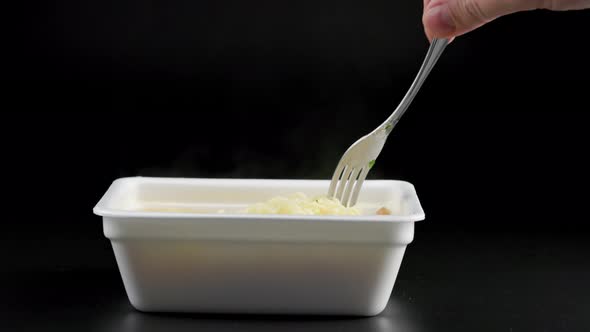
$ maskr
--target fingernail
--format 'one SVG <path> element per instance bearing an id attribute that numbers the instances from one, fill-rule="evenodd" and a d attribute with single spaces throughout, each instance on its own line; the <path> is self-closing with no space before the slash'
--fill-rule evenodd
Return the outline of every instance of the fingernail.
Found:
<path id="1" fill-rule="evenodd" d="M 426 14 L 428 22 L 431 24 L 431 29 L 435 30 L 437 33 L 446 35 L 454 32 L 456 28 L 450 14 L 449 8 L 447 4 L 442 4 L 432 8 L 430 8 Z"/>

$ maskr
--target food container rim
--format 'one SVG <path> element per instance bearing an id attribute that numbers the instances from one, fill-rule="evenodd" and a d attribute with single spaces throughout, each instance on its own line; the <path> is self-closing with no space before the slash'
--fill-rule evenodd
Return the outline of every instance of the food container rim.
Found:
<path id="1" fill-rule="evenodd" d="M 330 223 L 335 222 L 346 222 L 353 223 L 369 221 L 379 223 L 414 222 L 424 220 L 425 214 L 418 199 L 414 185 L 406 181 L 398 180 L 366 180 L 364 184 L 390 183 L 405 186 L 404 191 L 410 195 L 410 199 L 414 205 L 414 213 L 403 215 L 374 215 L 346 216 L 292 215 L 268 214 L 237 214 L 209 213 L 140 211 L 116 209 L 109 207 L 109 203 L 122 189 L 127 182 L 141 181 L 148 183 L 182 184 L 197 183 L 214 183 L 220 186 L 234 185 L 240 182 L 245 183 L 257 182 L 257 185 L 278 185 L 297 182 L 304 182 L 317 183 L 324 182 L 328 184 L 328 180 L 279 179 L 252 179 L 204 178 L 184 178 L 144 177 L 139 176 L 118 178 L 114 181 L 93 209 L 94 214 L 104 217 L 122 219 L 155 219 L 192 220 L 198 221 L 203 219 L 210 220 L 271 222 L 284 221 L 309 221 Z"/>

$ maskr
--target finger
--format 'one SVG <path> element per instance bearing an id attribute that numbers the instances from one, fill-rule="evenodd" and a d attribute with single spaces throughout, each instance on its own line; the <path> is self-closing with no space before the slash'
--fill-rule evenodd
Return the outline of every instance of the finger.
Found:
<path id="1" fill-rule="evenodd" d="M 428 4 L 423 17 L 423 21 L 427 35 L 431 39 L 434 37 L 443 38 L 447 38 L 460 35 L 470 31 L 498 17 L 516 12 L 536 9 L 548 6 L 548 0 L 439 0 L 432 0 Z"/>
<path id="2" fill-rule="evenodd" d="M 547 9 L 559 11 L 573 10 L 590 8 L 590 0 L 547 0 L 544 8 Z"/>

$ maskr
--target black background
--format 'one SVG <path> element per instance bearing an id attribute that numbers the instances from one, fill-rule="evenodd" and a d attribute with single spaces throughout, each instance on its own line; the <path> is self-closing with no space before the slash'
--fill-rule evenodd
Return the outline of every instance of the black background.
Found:
<path id="1" fill-rule="evenodd" d="M 86 1 L 22 3 L 26 8 L 10 8 L 4 51 L 2 125 L 4 184 L 3 260 L 0 269 L 12 290 L 5 303 L 34 296 L 20 276 L 47 273 L 45 288 L 68 289 L 57 273 L 77 281 L 97 271 L 116 276 L 106 283 L 92 279 L 95 288 L 120 287 L 110 246 L 102 234 L 100 218 L 92 214 L 92 208 L 114 179 L 125 176 L 157 176 L 328 179 L 346 147 L 384 121 L 406 92 L 429 47 L 421 25 L 422 1 L 267 1 L 169 1 Z M 455 40 L 447 49 L 407 113 L 391 135 L 369 178 L 408 180 L 415 185 L 428 218 L 416 228 L 416 254 L 400 272 L 400 280 L 412 280 L 416 267 L 432 263 L 427 257 L 446 245 L 442 239 L 462 239 L 470 245 L 465 248 L 451 240 L 453 259 L 485 257 L 496 260 L 493 270 L 506 272 L 505 283 L 511 284 L 510 272 L 533 255 L 537 271 L 588 273 L 589 250 L 584 237 L 588 234 L 588 98 L 590 91 L 589 11 L 560 13 L 536 11 L 506 16 Z M 549 330 L 568 329 L 588 322 L 573 314 Z M 590 307 L 587 285 L 572 305 L 577 310 Z M 544 258 L 536 256 L 550 243 L 556 250 Z M 567 287 L 567 278 L 557 278 L 553 287 Z M 524 259 L 502 263 L 512 253 Z M 501 255 L 494 239 L 505 239 Z M 426 272 L 437 281 L 438 266 Z M 516 318 L 509 324 L 532 326 Z M 486 274 L 488 265 L 473 267 Z M 32 312 L 25 303 L 19 312 Z M 549 297 L 538 301 L 556 305 Z M 530 293 L 547 288 L 542 283 Z"/>

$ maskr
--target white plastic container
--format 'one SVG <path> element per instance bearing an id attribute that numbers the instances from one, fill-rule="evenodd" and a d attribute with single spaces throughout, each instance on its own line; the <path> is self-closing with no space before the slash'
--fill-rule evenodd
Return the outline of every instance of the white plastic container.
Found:
<path id="1" fill-rule="evenodd" d="M 407 182 L 384 180 L 366 181 L 359 199 L 368 215 L 348 216 L 247 215 L 240 212 L 246 205 L 267 200 L 274 196 L 302 192 L 312 196 L 325 194 L 330 182 L 321 180 L 269 180 L 153 178 L 136 177 L 116 179 L 94 209 L 94 213 L 103 217 L 104 234 L 111 242 L 129 300 L 140 311 L 231 313 L 359 315 L 370 316 L 380 313 L 387 304 L 407 245 L 413 240 L 414 222 L 425 218 L 413 185 Z M 382 206 L 389 208 L 394 215 L 375 215 L 375 211 Z"/>

